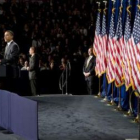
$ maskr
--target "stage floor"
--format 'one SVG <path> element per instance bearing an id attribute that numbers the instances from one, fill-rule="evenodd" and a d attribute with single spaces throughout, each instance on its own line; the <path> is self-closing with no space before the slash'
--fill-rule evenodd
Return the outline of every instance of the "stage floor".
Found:
<path id="1" fill-rule="evenodd" d="M 131 119 L 127 117 L 124 117 L 122 113 L 115 111 L 113 106 L 109 106 L 108 107 L 106 103 L 101 102 L 101 99 L 98 99 L 93 96 L 85 95 L 77 95 L 72 96 L 60 95 L 41 95 L 43 96 L 35 97 L 26 97 L 37 101 L 39 106 L 38 114 L 39 120 L 38 119 L 39 125 L 39 139 L 42 140 L 124 140 L 127 138 L 138 138 L 138 125 L 131 122 Z M 25 140 L 13 134 L 3 134 L 1 130 L 0 133 L 0 140 Z"/>

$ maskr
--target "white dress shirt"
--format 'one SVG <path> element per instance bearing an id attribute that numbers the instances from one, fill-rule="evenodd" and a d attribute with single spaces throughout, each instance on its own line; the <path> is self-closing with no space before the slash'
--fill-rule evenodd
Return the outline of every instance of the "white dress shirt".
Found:
<path id="1" fill-rule="evenodd" d="M 90 56 L 89 57 L 87 61 L 86 67 L 88 67 L 89 63 L 93 56 L 92 55 Z"/>
<path id="2" fill-rule="evenodd" d="M 7 43 L 5 50 L 5 54 L 6 56 L 7 49 L 8 49 L 10 45 L 13 40 L 11 40 L 11 41 Z"/>
<path id="3" fill-rule="evenodd" d="M 7 46 L 9 46 L 13 40 L 11 40 L 11 41 L 7 43 Z"/>

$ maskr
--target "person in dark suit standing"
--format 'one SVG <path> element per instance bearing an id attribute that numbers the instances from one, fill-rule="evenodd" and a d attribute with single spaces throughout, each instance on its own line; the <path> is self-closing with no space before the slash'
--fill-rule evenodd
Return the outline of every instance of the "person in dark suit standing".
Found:
<path id="1" fill-rule="evenodd" d="M 19 70 L 17 65 L 18 61 L 19 53 L 19 47 L 16 42 L 15 43 L 13 39 L 14 37 L 14 33 L 10 30 L 6 30 L 8 31 L 5 31 L 4 35 L 4 39 L 7 44 L 5 50 L 3 59 L 0 60 L 0 64 L 2 65 L 4 65 L 2 64 L 7 65 L 8 71 L 8 76 L 6 81 L 8 82 L 6 82 L 7 88 L 5 89 L 12 91 L 14 91 L 16 84 L 16 80 L 19 76 Z"/>
<path id="2" fill-rule="evenodd" d="M 38 81 L 39 67 L 39 57 L 36 53 L 36 48 L 35 47 L 31 47 L 29 51 L 30 55 L 31 55 L 29 63 L 29 67 L 27 67 L 27 69 L 29 72 L 29 77 L 31 89 L 31 92 L 33 96 L 37 95 L 38 87 L 37 81 L 38 83 L 37 79 Z"/>
<path id="3" fill-rule="evenodd" d="M 4 39 L 6 43 L 7 42 L 6 48 L 5 49 L 4 58 L 0 60 L 1 65 L 2 64 L 6 64 L 10 65 L 14 67 L 15 66 L 17 66 L 19 54 L 19 47 L 16 42 L 13 41 L 14 35 L 14 34 L 11 30 L 7 30 L 4 35 Z M 13 77 L 16 77 L 17 75 L 17 73 L 12 73 L 14 74 Z"/>
<path id="4" fill-rule="evenodd" d="M 89 56 L 85 61 L 83 68 L 83 74 L 84 74 L 87 85 L 88 94 L 91 95 L 94 93 L 94 87 L 95 73 L 95 67 L 96 63 L 95 58 L 93 54 L 93 49 L 91 48 L 89 48 L 88 51 Z"/>

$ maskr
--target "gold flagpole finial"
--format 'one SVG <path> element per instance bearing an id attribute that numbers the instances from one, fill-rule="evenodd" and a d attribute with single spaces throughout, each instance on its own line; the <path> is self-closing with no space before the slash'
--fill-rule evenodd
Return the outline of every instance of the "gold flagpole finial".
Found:
<path id="1" fill-rule="evenodd" d="M 112 1 L 114 5 L 116 1 L 114 0 L 112 0 Z"/>
<path id="2" fill-rule="evenodd" d="M 98 5 L 98 11 L 101 12 L 101 8 L 100 7 L 101 3 L 100 2 L 96 2 Z"/>
<path id="3" fill-rule="evenodd" d="M 98 8 L 100 8 L 101 3 L 99 2 L 95 2 L 98 4 Z"/>
<path id="4" fill-rule="evenodd" d="M 105 3 L 105 8 L 107 8 L 107 1 L 103 1 L 104 5 Z"/>
<path id="5" fill-rule="evenodd" d="M 107 1 L 103 1 L 103 2 L 105 6 L 104 10 L 104 14 L 106 14 L 107 6 Z"/>
<path id="6" fill-rule="evenodd" d="M 121 6 L 122 8 L 123 4 L 123 0 L 120 0 Z"/>
<path id="7" fill-rule="evenodd" d="M 120 4 L 120 8 L 119 8 L 121 13 L 122 13 L 123 5 L 123 0 L 120 0 L 121 6 Z"/>
<path id="8" fill-rule="evenodd" d="M 112 0 L 113 4 L 113 7 L 112 11 L 114 14 L 115 10 L 115 2 L 117 1 L 113 0 Z"/>
<path id="9" fill-rule="evenodd" d="M 137 5 L 137 6 L 140 11 L 140 0 L 136 1 L 138 2 Z"/>
<path id="10" fill-rule="evenodd" d="M 128 4 L 127 9 L 128 14 L 131 16 L 131 10 L 130 12 L 131 4 L 131 0 L 128 0 Z"/>

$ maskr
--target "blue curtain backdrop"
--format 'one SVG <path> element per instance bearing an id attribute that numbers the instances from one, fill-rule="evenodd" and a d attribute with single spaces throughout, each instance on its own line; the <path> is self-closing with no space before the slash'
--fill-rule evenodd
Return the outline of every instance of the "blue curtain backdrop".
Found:
<path id="1" fill-rule="evenodd" d="M 129 108 L 129 93 L 127 92 L 126 91 L 125 85 L 124 84 L 121 88 L 121 105 L 124 110 L 128 110 Z M 104 74 L 103 77 L 102 95 L 104 97 L 106 94 L 109 101 L 110 99 L 111 101 L 112 95 L 111 97 L 112 91 L 112 84 L 107 84 L 106 74 Z M 125 27 L 125 24 L 127 12 L 126 9 L 128 5 L 128 0 L 123 0 L 123 5 L 122 3 L 123 9 L 122 17 L 123 21 L 123 27 Z M 131 8 L 132 12 L 131 10 L 132 16 L 132 26 L 133 26 L 135 15 L 137 7 L 137 0 L 131 0 L 132 10 Z M 121 5 L 120 0 L 116 0 L 115 5 L 115 28 L 117 25 L 118 17 L 119 13 L 119 9 L 120 5 Z M 114 3 L 110 0 L 109 0 L 108 7 L 108 33 L 109 31 L 110 21 L 112 12 L 113 4 Z M 119 99 L 119 88 L 116 88 L 115 85 L 113 91 L 114 100 L 118 105 Z M 134 110 L 136 115 L 137 106 L 136 104 L 137 102 L 137 98 L 132 99 L 134 100 L 134 107 L 135 109 Z"/>

